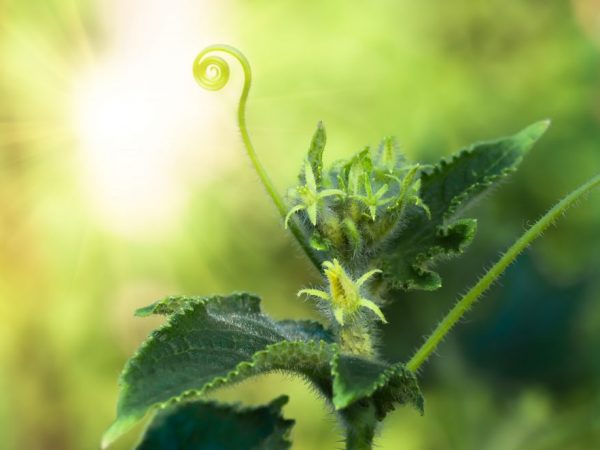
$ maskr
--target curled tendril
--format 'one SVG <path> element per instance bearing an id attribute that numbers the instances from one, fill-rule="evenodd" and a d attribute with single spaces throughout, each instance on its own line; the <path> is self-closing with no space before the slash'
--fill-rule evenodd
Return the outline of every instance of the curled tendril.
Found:
<path id="1" fill-rule="evenodd" d="M 216 56 L 208 56 L 202 57 L 199 55 L 199 59 L 195 60 L 193 73 L 195 78 L 199 85 L 208 90 L 214 91 L 222 89 L 226 85 L 229 80 L 230 73 L 229 66 L 223 58 Z"/>
<path id="2" fill-rule="evenodd" d="M 214 91 L 222 89 L 228 83 L 230 76 L 229 64 L 223 58 L 213 55 L 216 51 L 233 57 L 241 65 L 244 75 L 244 82 L 238 105 L 238 125 L 246 151 L 261 181 L 278 210 L 281 217 L 285 218 L 287 214 L 287 208 L 281 197 L 277 192 L 266 171 L 262 165 L 253 147 L 246 125 L 246 104 L 252 78 L 250 65 L 246 57 L 238 50 L 231 46 L 219 44 L 207 47 L 199 53 L 193 64 L 193 71 L 194 77 L 199 85 L 208 90 Z M 321 263 L 312 250 L 300 228 L 295 223 L 290 226 L 292 233 L 315 266 L 320 270 Z"/>

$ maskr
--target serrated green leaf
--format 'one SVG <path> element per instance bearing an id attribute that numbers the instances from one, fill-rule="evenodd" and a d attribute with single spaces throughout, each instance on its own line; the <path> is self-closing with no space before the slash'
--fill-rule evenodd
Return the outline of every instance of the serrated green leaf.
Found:
<path id="1" fill-rule="evenodd" d="M 448 161 L 443 160 L 435 166 L 433 170 L 422 177 L 421 196 L 430 209 L 433 218 L 439 220 L 448 220 L 465 210 L 479 195 L 498 181 L 515 171 L 525 155 L 548 128 L 550 121 L 542 121 L 529 126 L 513 136 L 495 140 L 477 143 L 460 152 Z"/>
<path id="2" fill-rule="evenodd" d="M 349 355 L 337 354 L 332 361 L 333 391 L 333 402 L 336 409 L 343 409 L 363 398 L 371 397 L 375 402 L 378 416 L 380 420 L 398 404 L 408 403 L 414 406 L 422 413 L 424 402 L 415 375 L 406 369 L 401 363 L 392 365 L 379 361 Z"/>
<path id="3" fill-rule="evenodd" d="M 329 362 L 335 347 L 329 340 L 330 335 L 317 323 L 308 321 L 296 322 L 291 321 L 275 322 L 260 312 L 260 298 L 247 294 L 236 294 L 226 297 L 211 297 L 199 302 L 197 297 L 179 300 L 177 304 L 184 305 L 169 316 L 166 324 L 152 333 L 126 365 L 120 379 L 121 390 L 117 408 L 117 419 L 103 437 L 103 446 L 108 445 L 137 422 L 152 408 L 163 407 L 189 397 L 200 395 L 210 389 L 240 381 L 254 375 L 275 370 L 286 370 L 293 371 L 309 378 L 318 385 L 321 379 L 327 379 L 329 375 Z"/>
<path id="4" fill-rule="evenodd" d="M 293 420 L 284 419 L 281 409 L 289 401 L 285 395 L 272 401 L 269 405 L 257 407 L 243 408 L 237 405 L 226 405 L 213 402 L 185 402 L 160 412 L 153 421 L 135 450 L 194 450 L 217 449 L 240 450 L 285 450 L 290 448 L 289 434 L 294 424 Z"/>
<path id="5" fill-rule="evenodd" d="M 170 315 L 190 306 L 195 303 L 205 303 L 208 297 L 194 296 L 190 297 L 186 296 L 168 296 L 148 306 L 140 308 L 135 311 L 134 315 L 138 317 L 147 317 L 153 315 Z"/>
<path id="6" fill-rule="evenodd" d="M 398 404 L 409 404 L 416 408 L 423 416 L 425 401 L 420 389 L 417 378 L 414 373 L 407 369 L 405 365 L 399 363 L 394 365 L 396 369 L 396 373 L 388 379 L 387 383 L 381 388 L 375 391 L 372 397 L 377 410 L 377 417 L 380 421 L 384 419 L 386 415 L 394 410 Z"/>
<path id="7" fill-rule="evenodd" d="M 477 229 L 477 221 L 473 219 L 461 219 L 448 226 L 438 226 L 433 234 L 421 234 L 416 236 L 410 245 L 404 245 L 403 252 L 389 253 L 383 261 L 382 265 L 386 279 L 392 278 L 393 288 L 411 289 L 434 290 L 442 286 L 442 280 L 438 273 L 430 269 L 431 264 L 440 259 L 462 254 L 474 237 Z"/>
<path id="8" fill-rule="evenodd" d="M 532 125 L 510 137 L 475 144 L 457 154 L 449 160 L 443 160 L 421 176 L 420 198 L 430 210 L 430 218 L 421 208 L 413 207 L 407 212 L 405 225 L 385 247 L 378 264 L 384 271 L 386 281 L 391 289 L 414 289 L 433 290 L 441 287 L 441 277 L 430 268 L 439 259 L 461 254 L 473 239 L 476 229 L 476 222 L 472 219 L 455 220 L 463 212 L 486 191 L 507 176 L 515 171 L 526 153 L 547 129 L 549 122 L 543 121 Z"/>

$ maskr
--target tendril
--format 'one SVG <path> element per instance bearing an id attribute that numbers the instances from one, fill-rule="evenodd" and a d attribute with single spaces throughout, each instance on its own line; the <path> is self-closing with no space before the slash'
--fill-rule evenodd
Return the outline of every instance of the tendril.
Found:
<path id="1" fill-rule="evenodd" d="M 228 83 L 230 73 L 228 64 L 223 58 L 216 56 L 206 56 L 195 61 L 194 68 L 194 76 L 197 82 L 204 88 L 208 90 L 214 91 L 222 89 Z"/>
<path id="2" fill-rule="evenodd" d="M 283 220 L 287 214 L 287 208 L 281 197 L 277 192 L 266 171 L 260 161 L 253 147 L 246 125 L 246 105 L 252 79 L 250 64 L 245 56 L 237 49 L 228 45 L 218 44 L 207 47 L 199 53 L 194 62 L 193 67 L 194 77 L 199 85 L 208 90 L 214 91 L 222 89 L 228 83 L 230 74 L 229 64 L 221 57 L 211 54 L 219 51 L 234 58 L 242 67 L 244 75 L 244 82 L 238 105 L 238 124 L 245 148 L 254 168 L 267 192 L 273 201 Z M 310 247 L 304 234 L 296 223 L 291 223 L 290 230 L 316 268 L 320 270 L 321 262 Z"/>

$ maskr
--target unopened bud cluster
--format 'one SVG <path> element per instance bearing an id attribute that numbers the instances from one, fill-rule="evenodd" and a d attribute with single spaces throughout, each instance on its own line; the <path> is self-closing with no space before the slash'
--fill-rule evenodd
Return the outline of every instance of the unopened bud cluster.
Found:
<path id="1" fill-rule="evenodd" d="M 366 148 L 348 160 L 337 161 L 327 170 L 323 169 L 322 157 L 325 141 L 325 131 L 320 123 L 299 176 L 300 182 L 298 186 L 291 188 L 288 195 L 291 207 L 285 221 L 286 227 L 290 220 L 298 220 L 309 237 L 312 248 L 323 253 L 323 259 L 338 258 L 344 266 L 355 266 L 362 256 L 370 254 L 402 226 L 404 214 L 411 208 L 420 209 L 423 214 L 429 215 L 428 209 L 419 196 L 421 166 L 407 164 L 393 138 L 385 138 L 377 148 Z"/>
<path id="2" fill-rule="evenodd" d="M 299 185 L 290 189 L 288 196 L 290 208 L 285 220 L 286 228 L 293 219 L 301 227 L 310 245 L 323 261 L 324 276 L 328 285 L 323 289 L 303 289 L 298 293 L 313 297 L 321 301 L 332 324 L 338 331 L 338 341 L 343 352 L 366 356 L 373 355 L 374 345 L 370 331 L 376 319 L 386 323 L 377 296 L 363 284 L 382 271 L 370 265 L 374 256 L 383 249 L 386 239 L 401 231 L 404 215 L 409 212 L 429 216 L 429 210 L 419 197 L 421 166 L 407 164 L 393 138 L 385 138 L 376 149 L 366 148 L 347 160 L 338 161 L 325 171 L 322 159 L 326 138 L 324 127 L 320 123 L 310 145 L 307 157 L 300 172 Z"/>

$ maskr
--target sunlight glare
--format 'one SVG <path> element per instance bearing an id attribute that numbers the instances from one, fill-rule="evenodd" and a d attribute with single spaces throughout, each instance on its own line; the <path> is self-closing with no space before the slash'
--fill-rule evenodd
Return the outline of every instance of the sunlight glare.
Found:
<path id="1" fill-rule="evenodd" d="M 179 220 L 192 180 L 200 180 L 199 172 L 215 172 L 209 166 L 195 163 L 211 160 L 198 152 L 201 147 L 206 152 L 216 144 L 206 142 L 207 130 L 219 128 L 218 102 L 223 102 L 223 97 L 202 95 L 191 74 L 191 63 L 199 49 L 196 16 L 206 20 L 206 12 L 199 13 L 197 3 L 169 3 L 151 2 L 142 4 L 136 14 L 145 16 L 143 20 L 123 21 L 120 28 L 117 21 L 112 48 L 101 60 L 80 75 L 75 92 L 75 119 L 81 146 L 85 188 L 93 201 L 92 210 L 113 231 L 134 237 L 166 232 Z M 139 0 L 131 0 L 128 4 L 115 2 L 115 7 L 130 12 Z"/>
<path id="2" fill-rule="evenodd" d="M 142 85 L 151 81 L 145 78 L 140 86 L 140 79 L 133 74 L 124 76 L 120 73 L 118 77 L 103 76 L 98 80 L 91 79 L 90 85 L 82 88 L 82 93 L 78 96 L 81 102 L 78 117 L 83 149 L 87 180 L 101 213 L 105 214 L 117 231 L 137 231 L 144 222 L 160 227 L 165 225 L 169 217 L 177 214 L 181 197 L 171 177 L 175 156 L 169 148 L 169 137 L 178 126 L 174 122 L 175 112 L 170 110 L 177 104 L 168 105 L 167 99 L 176 104 L 176 98 L 165 99 Z"/>

